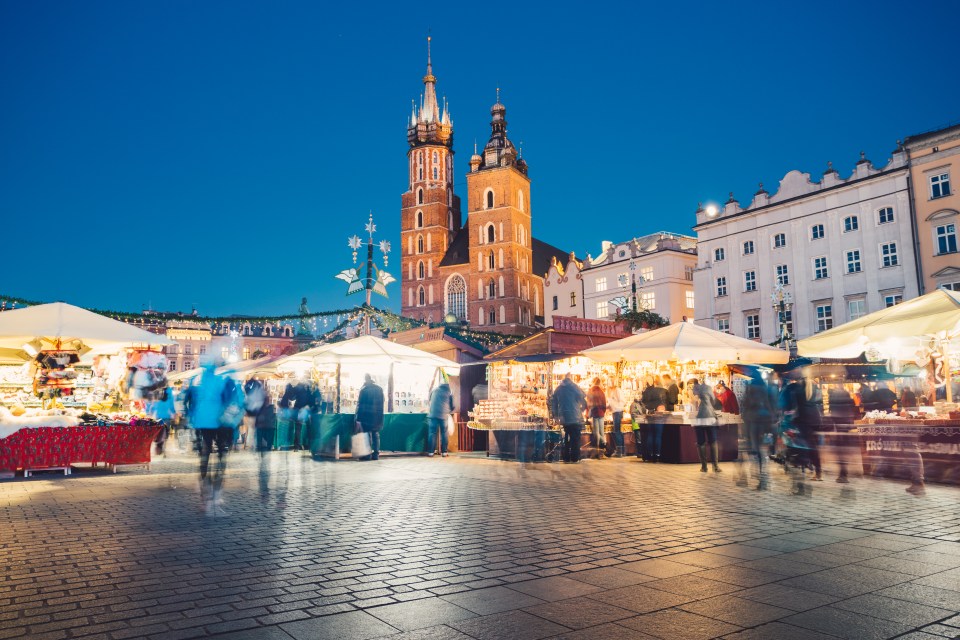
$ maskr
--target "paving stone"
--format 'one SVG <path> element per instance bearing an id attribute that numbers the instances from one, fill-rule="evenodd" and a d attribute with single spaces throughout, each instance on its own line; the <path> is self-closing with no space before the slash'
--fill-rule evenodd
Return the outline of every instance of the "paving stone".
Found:
<path id="1" fill-rule="evenodd" d="M 813 630 L 779 622 L 774 622 L 723 636 L 723 640 L 836 640 L 837 636 L 824 634 Z"/>
<path id="2" fill-rule="evenodd" d="M 502 586 L 483 589 L 473 590 L 458 594 L 443 596 L 443 599 L 460 607 L 481 616 L 522 608 L 528 607 L 542 603 L 542 599 Z"/>
<path id="3" fill-rule="evenodd" d="M 669 559 L 649 559 L 620 565 L 620 568 L 657 578 L 666 578 L 689 573 L 693 573 L 702 570 L 702 567 L 693 565 L 676 562 Z"/>
<path id="4" fill-rule="evenodd" d="M 544 601 L 550 601 L 561 600 L 595 593 L 602 590 L 598 587 L 563 576 L 553 576 L 530 581 L 510 584 L 508 588 L 537 598 Z"/>
<path id="5" fill-rule="evenodd" d="M 587 605 L 580 597 L 568 600 L 555 601 L 525 608 L 524 611 L 571 629 L 581 629 L 636 616 L 635 612 L 598 601 Z"/>
<path id="6" fill-rule="evenodd" d="M 775 583 L 736 592 L 737 597 L 743 598 L 796 611 L 803 611 L 824 606 L 842 599 L 838 596 L 833 596 L 821 593 L 808 591 L 779 583 Z"/>
<path id="7" fill-rule="evenodd" d="M 378 637 L 398 633 L 398 629 L 387 624 L 365 612 L 355 611 L 283 624 L 280 628 L 295 640 L 367 640 Z"/>
<path id="8" fill-rule="evenodd" d="M 740 627 L 714 619 L 675 609 L 670 609 L 640 616 L 619 622 L 621 625 L 663 640 L 707 640 L 737 631 Z"/>
<path id="9" fill-rule="evenodd" d="M 683 610 L 744 627 L 752 627 L 787 617 L 795 613 L 791 610 L 731 595 L 722 595 L 684 604 L 677 607 Z"/>
<path id="10" fill-rule="evenodd" d="M 872 594 L 867 594 L 834 603 L 831 606 L 868 615 L 877 618 L 895 621 L 902 621 L 914 627 L 918 627 L 945 619 L 954 612 L 949 610 Z"/>
<path id="11" fill-rule="evenodd" d="M 400 630 L 405 631 L 445 624 L 477 616 L 476 613 L 454 604 L 442 598 L 436 597 L 376 607 L 366 610 L 369 614 Z"/>
<path id="12" fill-rule="evenodd" d="M 556 635 L 569 629 L 544 619 L 522 611 L 493 614 L 489 616 L 478 617 L 450 624 L 450 626 L 477 640 L 502 640 L 508 638 L 512 640 L 537 640 Z"/>
<path id="13" fill-rule="evenodd" d="M 851 640 L 884 640 L 911 630 L 912 626 L 906 623 L 880 619 L 854 612 L 836 608 L 831 606 L 827 606 L 795 614 L 782 620 L 783 622 L 843 638 Z"/>
<path id="14" fill-rule="evenodd" d="M 905 583 L 877 591 L 876 594 L 889 597 L 938 607 L 955 611 L 960 611 L 960 592 L 922 585 L 914 583 Z"/>
<path id="15" fill-rule="evenodd" d="M 630 610 L 637 613 L 647 613 L 680 605 L 695 600 L 695 597 L 677 594 L 647 587 L 643 585 L 639 585 L 589 594 L 589 599 L 594 600 Z"/>
<path id="16" fill-rule="evenodd" d="M 697 599 L 707 598 L 722 594 L 737 591 L 741 588 L 736 585 L 701 577 L 699 573 L 679 576 L 648 582 L 644 586 Z"/>

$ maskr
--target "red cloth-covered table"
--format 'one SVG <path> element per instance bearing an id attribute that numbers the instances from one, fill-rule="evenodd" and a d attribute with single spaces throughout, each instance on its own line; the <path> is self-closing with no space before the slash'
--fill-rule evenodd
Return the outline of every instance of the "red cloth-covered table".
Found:
<path id="1" fill-rule="evenodd" d="M 101 463 L 114 465 L 131 464 L 145 464 L 150 462 L 150 446 L 162 427 L 158 425 L 113 425 L 109 426 L 84 426 L 23 428 L 6 438 L 0 440 L 0 470 L 11 471 L 22 469 L 63 468 L 76 463 Z"/>

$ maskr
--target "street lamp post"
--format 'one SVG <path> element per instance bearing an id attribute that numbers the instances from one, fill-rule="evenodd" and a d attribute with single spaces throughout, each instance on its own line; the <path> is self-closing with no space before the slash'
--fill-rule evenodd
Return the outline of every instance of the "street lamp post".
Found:
<path id="1" fill-rule="evenodd" d="M 784 289 L 783 283 L 778 282 L 775 286 L 771 298 L 772 304 L 778 320 L 778 330 L 780 338 L 780 342 L 791 354 L 791 358 L 794 354 L 794 344 L 792 340 L 792 336 L 789 332 L 787 318 L 791 311 L 793 304 L 792 294 Z"/>
<path id="2" fill-rule="evenodd" d="M 631 260 L 629 267 L 631 278 L 631 285 L 632 297 L 631 301 L 632 305 L 631 307 L 633 312 L 637 312 L 637 288 L 635 272 L 637 267 L 635 261 Z"/>

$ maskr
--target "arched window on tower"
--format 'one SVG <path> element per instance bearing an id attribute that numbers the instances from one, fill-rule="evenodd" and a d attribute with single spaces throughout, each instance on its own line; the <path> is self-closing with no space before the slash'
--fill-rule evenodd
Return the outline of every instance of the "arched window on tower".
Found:
<path id="1" fill-rule="evenodd" d="M 437 152 L 435 150 L 433 153 L 433 164 L 436 165 L 439 161 L 439 157 Z"/>
<path id="2" fill-rule="evenodd" d="M 480 325 L 484 325 L 485 323 L 485 311 L 482 307 L 479 309 L 478 324 Z"/>
<path id="3" fill-rule="evenodd" d="M 423 213 L 422 211 L 418 211 L 416 215 L 416 224 L 417 228 L 422 228 L 423 226 Z"/>
<path id="4" fill-rule="evenodd" d="M 518 191 L 518 209 L 521 211 L 525 211 L 525 207 L 524 196 L 523 192 L 522 191 Z"/>
<path id="5" fill-rule="evenodd" d="M 433 179 L 436 180 L 438 179 L 439 175 L 439 171 L 438 167 L 434 166 L 433 169 Z"/>
<path id="6" fill-rule="evenodd" d="M 491 250 L 489 254 L 488 261 L 488 268 L 491 270 L 495 269 L 495 256 L 494 251 Z"/>
<path id="7" fill-rule="evenodd" d="M 505 282 L 503 276 L 499 276 L 499 294 L 502 298 L 505 294 Z"/>
<path id="8" fill-rule="evenodd" d="M 455 315 L 458 320 L 466 320 L 466 282 L 460 275 L 455 274 L 448 280 L 446 296 L 447 304 L 447 313 Z"/>
<path id="9" fill-rule="evenodd" d="M 425 306 L 425 290 L 423 286 L 420 286 L 418 290 L 418 306 Z"/>
<path id="10" fill-rule="evenodd" d="M 418 178 L 419 180 L 423 180 L 423 167 L 419 167 L 418 174 Z"/>
<path id="11" fill-rule="evenodd" d="M 495 242 L 495 228 L 491 223 L 487 228 L 487 242 L 491 243 Z"/>
<path id="12" fill-rule="evenodd" d="M 496 315 L 494 307 L 490 306 L 488 310 L 488 320 L 489 324 L 496 324 Z"/>
<path id="13" fill-rule="evenodd" d="M 502 304 L 499 308 L 499 321 L 501 324 L 505 324 L 506 322 L 505 308 Z"/>
<path id="14" fill-rule="evenodd" d="M 486 208 L 490 209 L 494 207 L 494 195 L 492 190 L 488 190 L 486 194 Z"/>
<path id="15" fill-rule="evenodd" d="M 418 279 L 424 279 L 425 275 L 425 269 L 424 262 L 419 260 L 417 268 Z"/>
<path id="16" fill-rule="evenodd" d="M 422 235 L 417 236 L 417 253 L 423 253 L 424 251 L 424 240 Z"/>
<path id="17" fill-rule="evenodd" d="M 488 285 L 488 296 L 491 300 L 496 297 L 496 286 L 495 279 L 491 278 Z"/>
<path id="18" fill-rule="evenodd" d="M 418 195 L 417 200 L 418 204 L 423 204 L 424 200 L 423 195 L 423 189 L 418 189 Z"/>

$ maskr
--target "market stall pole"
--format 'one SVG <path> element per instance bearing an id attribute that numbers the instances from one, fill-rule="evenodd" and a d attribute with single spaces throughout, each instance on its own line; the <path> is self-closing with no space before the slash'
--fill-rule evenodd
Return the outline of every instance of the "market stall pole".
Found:
<path id="1" fill-rule="evenodd" d="M 367 248 L 367 257 L 365 263 L 365 272 L 361 281 L 359 270 L 355 267 L 344 270 L 335 277 L 348 283 L 347 296 L 360 291 L 365 291 L 365 309 L 371 309 L 372 294 L 376 293 L 384 297 L 388 297 L 386 286 L 396 280 L 390 274 L 376 265 L 374 261 L 374 241 L 373 236 L 376 230 L 371 211 L 365 229 L 368 233 Z M 357 265 L 357 253 L 364 242 L 355 234 L 348 239 L 348 245 L 352 251 L 353 263 Z M 389 241 L 383 240 L 378 243 L 383 257 L 384 268 L 388 265 L 388 256 L 391 246 Z M 364 335 L 371 335 L 370 313 L 363 313 Z"/>
<path id="2" fill-rule="evenodd" d="M 782 364 L 788 361 L 789 355 L 787 351 L 696 325 L 691 322 L 681 322 L 648 332 L 628 337 L 583 351 L 582 355 L 594 361 L 616 367 L 635 367 L 640 375 L 644 372 L 669 371 L 680 374 L 681 382 L 684 375 L 701 378 L 711 375 L 722 379 L 720 369 L 729 364 Z M 661 459 L 665 462 L 686 463 L 698 461 L 691 415 L 682 408 L 669 412 L 657 412 L 643 416 L 632 416 L 640 423 L 663 425 Z M 739 415 L 720 413 L 718 421 L 721 460 L 728 461 L 738 458 L 738 435 L 740 420 Z"/>

